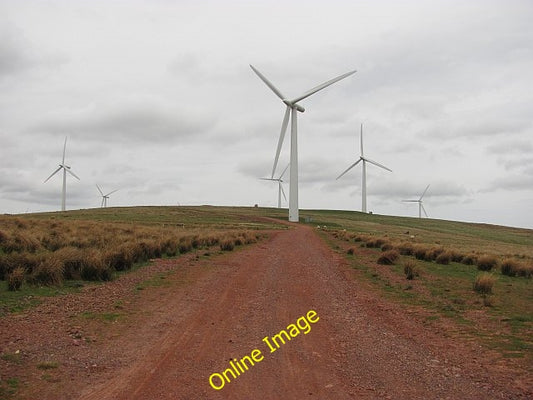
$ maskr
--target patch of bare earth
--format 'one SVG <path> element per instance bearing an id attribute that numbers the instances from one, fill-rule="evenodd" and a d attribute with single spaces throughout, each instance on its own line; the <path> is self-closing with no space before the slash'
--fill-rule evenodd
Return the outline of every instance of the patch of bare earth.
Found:
<path id="1" fill-rule="evenodd" d="M 270 239 L 232 253 L 195 259 L 193 255 L 171 260 L 158 261 L 146 270 L 161 268 L 175 271 L 165 279 L 165 285 L 135 291 L 142 269 L 115 281 L 77 294 L 52 299 L 24 314 L 7 317 L 2 320 L 0 343 L 3 352 L 21 351 L 23 355 L 21 366 L 6 362 L 11 369 L 8 373 L 21 373 L 21 397 L 29 399 L 300 399 L 305 397 L 326 399 L 422 399 L 515 399 L 531 397 L 532 378 L 529 372 L 474 343 L 447 336 L 438 322 L 427 326 L 411 310 L 380 297 L 373 288 L 358 281 L 355 272 L 308 227 L 297 226 L 287 231 L 272 233 Z M 275 335 L 309 311 L 314 309 L 320 318 L 307 334 L 301 333 L 272 353 L 262 339 Z M 209 376 L 231 367 L 229 362 L 251 354 L 254 349 L 260 350 L 264 358 L 216 391 L 209 385 Z M 115 322 L 83 318 L 78 315 L 86 312 L 122 314 Z M 59 362 L 57 370 L 47 370 L 47 377 L 34 365 L 44 358 Z"/>

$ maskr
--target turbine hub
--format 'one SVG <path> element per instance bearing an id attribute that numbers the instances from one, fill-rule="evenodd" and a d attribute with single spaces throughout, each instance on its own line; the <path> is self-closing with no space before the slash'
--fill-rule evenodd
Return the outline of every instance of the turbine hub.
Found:
<path id="1" fill-rule="evenodd" d="M 285 104 L 292 109 L 295 109 L 300 112 L 305 112 L 305 108 L 304 108 L 298 104 L 294 103 L 293 104 L 290 100 L 284 99 L 283 98 L 283 103 Z"/>

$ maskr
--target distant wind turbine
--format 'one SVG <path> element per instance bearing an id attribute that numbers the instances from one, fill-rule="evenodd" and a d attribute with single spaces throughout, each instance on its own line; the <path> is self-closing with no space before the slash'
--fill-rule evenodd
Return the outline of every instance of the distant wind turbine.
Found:
<path id="1" fill-rule="evenodd" d="M 103 208 L 107 207 L 107 201 L 109 198 L 109 196 L 119 190 L 117 189 L 112 191 L 106 194 L 104 194 L 100 187 L 97 184 L 96 186 L 102 197 L 101 207 Z"/>
<path id="2" fill-rule="evenodd" d="M 279 177 L 280 178 L 261 178 L 259 179 L 273 181 L 278 183 L 278 208 L 281 208 L 281 196 L 282 194 L 286 202 L 287 200 L 282 184 L 283 182 L 282 178 L 288 168 L 290 164 L 288 164 Z"/>
<path id="3" fill-rule="evenodd" d="M 281 149 L 288 124 L 289 116 L 291 117 L 291 135 L 290 170 L 289 205 L 289 221 L 294 222 L 299 222 L 298 195 L 298 162 L 297 139 L 297 111 L 304 113 L 305 109 L 297 103 L 302 100 L 327 87 L 338 81 L 347 77 L 355 73 L 355 70 L 339 76 L 313 88 L 296 98 L 289 100 L 261 73 L 251 65 L 250 66 L 257 75 L 282 101 L 286 105 L 286 109 L 282 124 L 281 130 L 271 177 L 273 179 L 277 165 Z"/>
<path id="4" fill-rule="evenodd" d="M 422 217 L 421 212 L 423 211 L 426 217 L 428 217 L 428 216 L 425 209 L 423 205 L 422 199 L 426 193 L 430 186 L 429 183 L 426 188 L 418 200 L 401 200 L 404 202 L 414 202 L 418 203 L 419 207 L 419 218 L 421 218 Z"/>
<path id="5" fill-rule="evenodd" d="M 59 166 L 44 182 L 45 183 L 53 176 L 63 168 L 63 176 L 62 197 L 61 210 L 65 212 L 66 206 L 66 174 L 67 172 L 79 180 L 81 179 L 71 171 L 71 167 L 65 164 L 65 158 L 67 138 L 66 136 L 64 143 L 62 162 Z"/>
<path id="6" fill-rule="evenodd" d="M 366 185 L 366 164 L 367 162 L 386 170 L 392 172 L 392 170 L 377 162 L 369 159 L 364 156 L 363 149 L 363 124 L 361 124 L 360 141 L 360 156 L 358 160 L 350 166 L 341 174 L 336 178 L 337 180 L 343 176 L 360 162 L 362 161 L 362 212 L 367 213 Z"/>

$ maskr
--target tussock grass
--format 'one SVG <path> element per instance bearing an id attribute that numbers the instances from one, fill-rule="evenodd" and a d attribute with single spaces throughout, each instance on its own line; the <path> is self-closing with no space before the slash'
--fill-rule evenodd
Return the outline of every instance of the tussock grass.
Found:
<path id="1" fill-rule="evenodd" d="M 478 275 L 475 280 L 473 286 L 474 291 L 481 294 L 485 295 L 492 294 L 492 290 L 495 283 L 497 279 L 491 274 L 487 273 L 483 273 Z"/>
<path id="2" fill-rule="evenodd" d="M 508 258 L 504 260 L 503 260 L 500 266 L 501 273 L 504 275 L 511 276 L 516 276 L 518 273 L 519 269 L 521 269 L 522 265 L 517 261 L 513 259 Z"/>
<path id="3" fill-rule="evenodd" d="M 477 268 L 482 271 L 489 271 L 493 268 L 497 266 L 498 262 L 497 258 L 493 256 L 485 255 L 480 257 L 479 257 L 476 262 Z"/>
<path id="4" fill-rule="evenodd" d="M 214 229 L 209 227 L 203 228 L 184 229 L 183 224 L 155 225 L 131 224 L 72 219 L 56 220 L 53 214 L 47 218 L 23 218 L 8 216 L 0 216 L 0 280 L 11 280 L 15 289 L 21 271 L 25 271 L 22 278 L 31 285 L 61 285 L 66 280 L 98 280 L 103 281 L 112 279 L 114 272 L 130 270 L 134 265 L 156 258 L 172 257 L 212 246 L 219 245 L 224 241 L 231 241 L 231 247 L 254 243 L 264 236 L 260 233 L 254 232 L 244 229 L 218 227 Z M 70 212 L 60 217 L 71 215 Z"/>
<path id="5" fill-rule="evenodd" d="M 17 267 L 9 274 L 7 278 L 8 284 L 8 290 L 13 291 L 20 290 L 24 281 L 25 272 L 23 267 Z"/>
<path id="6" fill-rule="evenodd" d="M 462 263 L 466 265 L 475 265 L 478 257 L 475 254 L 471 253 L 470 254 L 466 254 L 461 260 L 461 264 Z"/>
<path id="7" fill-rule="evenodd" d="M 402 242 L 397 248 L 400 254 L 410 256 L 414 254 L 415 249 L 412 243 L 406 242 Z"/>
<path id="8" fill-rule="evenodd" d="M 418 245 L 414 248 L 414 252 L 413 253 L 416 259 L 421 260 L 426 260 L 426 255 L 428 251 L 427 247 L 422 245 Z"/>
<path id="9" fill-rule="evenodd" d="M 453 255 L 452 254 L 450 251 L 445 251 L 443 252 L 442 252 L 436 257 L 435 262 L 439 264 L 446 265 L 448 265 L 452 259 Z"/>
<path id="10" fill-rule="evenodd" d="M 384 243 L 381 247 L 382 252 L 383 251 L 387 251 L 392 250 L 394 249 L 394 245 L 392 243 L 388 242 Z"/>
<path id="11" fill-rule="evenodd" d="M 394 265 L 398 259 L 399 255 L 398 251 L 396 250 L 389 250 L 384 252 L 379 256 L 379 257 L 377 261 L 379 264 L 386 265 Z"/>
<path id="12" fill-rule="evenodd" d="M 404 262 L 404 273 L 406 277 L 407 280 L 412 280 L 419 276 L 419 272 L 415 262 L 412 260 L 408 260 Z"/>
<path id="13" fill-rule="evenodd" d="M 223 251 L 230 251 L 234 250 L 235 245 L 233 240 L 227 239 L 225 240 L 223 240 L 220 244 L 220 249 Z"/>

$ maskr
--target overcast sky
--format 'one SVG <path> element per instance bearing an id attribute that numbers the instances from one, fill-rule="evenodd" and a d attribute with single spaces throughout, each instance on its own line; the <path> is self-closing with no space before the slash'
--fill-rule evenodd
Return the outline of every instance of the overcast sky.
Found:
<path id="1" fill-rule="evenodd" d="M 60 210 L 61 174 L 43 183 L 61 161 L 64 138 L 68 136 L 66 162 L 81 179 L 67 178 L 67 209 L 99 207 L 101 199 L 96 183 L 106 192 L 120 189 L 109 198 L 110 206 L 151 205 L 277 205 L 277 184 L 257 179 L 270 175 L 285 106 L 248 66 L 253 64 L 290 99 L 325 81 L 355 68 L 357 73 L 300 102 L 307 110 L 298 116 L 299 136 L 300 208 L 361 210 L 361 170 L 358 166 L 336 182 L 335 178 L 359 157 L 359 124 L 364 123 L 364 155 L 392 169 L 393 173 L 368 165 L 368 210 L 379 214 L 418 216 L 417 204 L 400 201 L 416 198 L 431 184 L 423 202 L 430 217 L 533 228 L 533 2 L 529 1 L 229 1 L 75 1 L 48 1 L 0 0 L 0 213 L 15 213 Z M 287 134 L 277 174 L 288 164 L 290 143 Z"/>

